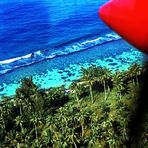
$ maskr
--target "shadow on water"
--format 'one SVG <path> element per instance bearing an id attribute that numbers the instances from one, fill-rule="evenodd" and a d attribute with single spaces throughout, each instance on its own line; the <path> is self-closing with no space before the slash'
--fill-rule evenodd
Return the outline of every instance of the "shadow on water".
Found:
<path id="1" fill-rule="evenodd" d="M 103 29 L 107 29 L 110 31 L 107 26 L 105 26 L 103 22 L 99 20 L 97 10 L 98 12 L 98 6 L 102 4 L 106 0 L 98 1 L 94 2 L 90 0 L 87 0 L 87 4 L 85 1 L 71 0 L 72 1 L 66 0 L 17 0 L 11 1 L 7 0 L 5 1 L 0 1 L 0 7 L 2 8 L 0 11 L 0 60 L 8 59 L 24 55 L 40 50 L 44 49 L 49 48 L 49 49 L 60 43 L 66 42 L 77 38 L 81 38 L 83 36 L 95 33 L 97 29 L 99 31 Z"/>

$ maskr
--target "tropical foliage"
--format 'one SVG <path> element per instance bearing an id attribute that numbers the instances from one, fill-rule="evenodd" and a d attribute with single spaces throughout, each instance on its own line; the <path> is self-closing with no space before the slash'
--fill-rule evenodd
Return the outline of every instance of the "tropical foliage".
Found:
<path id="1" fill-rule="evenodd" d="M 63 87 L 51 88 L 45 90 L 41 89 L 32 82 L 32 78 L 26 78 L 22 80 L 22 85 L 17 89 L 15 97 L 3 97 L 0 103 L 0 147 L 4 148 L 8 147 L 13 148 L 81 148 L 90 147 L 99 148 L 122 148 L 132 146 L 131 139 L 135 138 L 130 131 L 129 125 L 136 110 L 136 102 L 138 98 L 139 88 L 142 84 L 141 80 L 144 70 L 140 66 L 135 64 L 136 65 L 131 66 L 128 71 L 112 73 L 109 70 L 94 66 L 87 69 L 82 69 L 81 71 L 82 77 L 78 80 L 72 83 L 68 90 Z M 143 129 L 139 136 L 143 138 L 137 142 L 137 147 L 148 147 L 148 125 L 146 119 L 143 128 Z"/>

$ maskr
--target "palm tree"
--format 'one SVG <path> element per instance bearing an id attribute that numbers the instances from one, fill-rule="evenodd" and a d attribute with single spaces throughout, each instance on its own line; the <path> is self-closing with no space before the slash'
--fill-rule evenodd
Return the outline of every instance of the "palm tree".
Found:
<path id="1" fill-rule="evenodd" d="M 72 83 L 70 87 L 71 91 L 75 96 L 76 99 L 78 103 L 79 108 L 80 107 L 80 103 L 81 99 L 80 101 L 81 97 L 83 97 L 86 91 L 85 85 L 83 83 L 76 81 Z"/>
<path id="2" fill-rule="evenodd" d="M 20 127 L 21 131 L 21 133 L 20 131 L 18 135 L 17 135 L 20 140 L 21 138 L 21 142 L 23 140 L 23 136 L 25 133 L 23 126 L 23 123 L 22 116 L 17 116 L 15 119 L 15 121 L 16 125 Z M 18 148 L 22 147 L 20 145 L 20 141 L 19 143 L 17 139 L 17 148 Z"/>
<path id="3" fill-rule="evenodd" d="M 127 90 L 127 87 L 125 83 L 124 84 L 125 76 L 122 74 L 124 73 L 118 72 L 117 71 L 113 77 L 113 82 L 115 89 L 116 87 L 117 92 L 119 95 L 120 101 L 122 97 L 122 93 L 126 90 L 125 89 Z"/>
<path id="4" fill-rule="evenodd" d="M 23 133 L 24 133 L 23 127 L 23 123 L 22 116 L 17 116 L 15 119 L 16 125 L 19 126 L 20 126 L 22 134 Z"/>
<path id="5" fill-rule="evenodd" d="M 142 71 L 140 65 L 136 64 L 135 67 L 135 72 L 136 82 L 139 88 L 139 79 L 138 79 L 141 74 Z"/>
<path id="6" fill-rule="evenodd" d="M 81 82 L 85 84 L 87 85 L 85 86 L 89 86 L 90 96 L 92 103 L 94 102 L 93 90 L 92 89 L 93 85 L 95 81 L 95 79 L 97 75 L 97 68 L 95 67 L 90 67 L 87 69 L 82 68 L 81 71 L 82 75 Z"/>
<path id="7" fill-rule="evenodd" d="M 0 118 L 1 124 L 0 125 L 1 129 L 6 130 L 5 125 L 5 119 L 4 115 L 5 117 L 5 112 L 6 108 L 5 103 L 0 102 Z"/>
<path id="8" fill-rule="evenodd" d="M 124 141 L 129 140 L 128 137 L 129 139 L 128 135 L 129 137 L 128 133 L 128 129 L 127 131 L 128 127 L 127 129 L 129 123 L 130 115 L 130 110 L 127 105 L 122 102 L 119 100 L 118 102 L 117 100 L 116 107 L 118 119 L 120 119 L 119 122 L 121 126 L 122 132 L 121 131 L 122 135 Z"/>
<path id="9" fill-rule="evenodd" d="M 103 83 L 104 91 L 105 97 L 104 97 L 106 101 L 107 96 L 106 89 L 108 80 L 109 80 L 111 76 L 111 72 L 107 69 L 98 68 L 98 74 L 97 78 L 98 82 L 99 82 Z M 108 85 L 108 87 L 109 87 L 109 86 Z"/>
<path id="10" fill-rule="evenodd" d="M 47 145 L 51 145 L 52 133 L 51 135 L 50 126 L 52 125 L 48 125 L 48 128 L 47 125 L 45 125 L 42 131 L 41 136 L 41 140 L 44 146 L 47 147 Z"/>
<path id="11" fill-rule="evenodd" d="M 136 63 L 134 64 L 130 67 L 129 66 L 128 72 L 128 76 L 130 76 L 130 79 L 133 79 L 133 84 L 135 84 L 135 80 L 137 84 L 139 87 L 139 82 L 138 78 L 141 74 L 142 70 L 139 64 Z"/>
<path id="12" fill-rule="evenodd" d="M 2 133 L 5 134 L 7 130 L 8 125 L 8 121 L 11 120 L 12 116 L 11 118 L 12 112 L 12 106 L 13 108 L 12 100 L 11 100 L 7 97 L 3 97 L 1 101 L 0 102 L 0 123 L 1 121 L 0 128 L 2 129 Z"/>
<path id="13" fill-rule="evenodd" d="M 32 99 L 34 95 L 35 95 L 38 90 L 38 88 L 33 82 L 32 77 L 30 78 L 26 78 L 22 80 L 22 85 L 21 83 L 20 89 L 19 87 L 16 91 L 16 97 L 20 99 L 21 98 L 27 105 L 29 101 L 31 103 L 32 103 Z"/>
<path id="14" fill-rule="evenodd" d="M 31 118 L 30 121 L 34 126 L 35 136 L 37 140 L 38 138 L 38 125 L 42 123 L 41 121 L 41 117 L 40 119 L 35 113 Z"/>
<path id="15" fill-rule="evenodd" d="M 16 99 L 14 101 L 14 106 L 19 107 L 19 113 L 21 117 L 23 113 L 22 109 L 23 111 L 22 107 L 23 109 L 23 105 L 25 105 L 23 99 L 16 97 Z"/>

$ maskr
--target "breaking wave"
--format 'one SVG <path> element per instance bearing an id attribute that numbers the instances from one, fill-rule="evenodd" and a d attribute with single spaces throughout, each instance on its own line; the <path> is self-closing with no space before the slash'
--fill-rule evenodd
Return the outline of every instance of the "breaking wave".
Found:
<path id="1" fill-rule="evenodd" d="M 0 62 L 0 75 L 4 74 L 13 70 L 17 68 L 26 66 L 37 63 L 44 60 L 51 59 L 61 56 L 66 56 L 64 55 L 72 54 L 72 53 L 81 51 L 86 50 L 92 47 L 117 40 L 120 40 L 121 38 L 121 37 L 114 33 L 110 33 L 103 36 L 87 38 L 84 39 L 84 38 L 66 43 L 63 44 L 53 48 L 54 49 L 45 49 L 34 52 L 23 56 L 14 58 L 1 61 Z"/>

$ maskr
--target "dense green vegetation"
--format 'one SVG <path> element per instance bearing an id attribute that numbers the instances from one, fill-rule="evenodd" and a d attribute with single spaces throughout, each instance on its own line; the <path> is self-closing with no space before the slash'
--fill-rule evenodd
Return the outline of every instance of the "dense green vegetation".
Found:
<path id="1" fill-rule="evenodd" d="M 63 86 L 56 88 L 51 88 L 46 90 L 40 89 L 33 83 L 31 78 L 27 78 L 22 81 L 21 87 L 17 89 L 15 97 L 4 97 L 0 103 L 0 147 L 5 148 L 73 148 L 84 148 L 88 147 L 95 148 L 120 148 L 129 147 L 133 135 L 131 135 L 129 126 L 136 110 L 136 104 L 142 83 L 141 83 L 144 71 L 139 65 L 135 64 L 130 67 L 128 71 L 112 73 L 109 70 L 100 68 L 93 66 L 87 69 L 81 69 L 82 78 L 72 83 L 67 91 Z M 141 147 L 148 147 L 148 124 L 145 122 L 142 130 L 139 136 L 140 136 L 142 140 L 137 141 L 136 146 Z"/>

